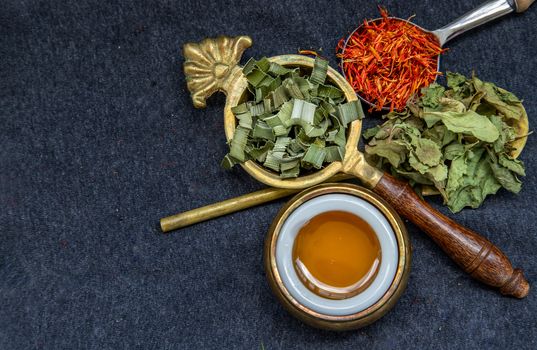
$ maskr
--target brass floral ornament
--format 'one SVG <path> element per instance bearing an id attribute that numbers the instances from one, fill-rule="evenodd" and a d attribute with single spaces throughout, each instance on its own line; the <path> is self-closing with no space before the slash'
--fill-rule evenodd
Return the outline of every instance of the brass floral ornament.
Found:
<path id="1" fill-rule="evenodd" d="M 230 83 L 229 79 L 233 70 L 240 70 L 238 64 L 243 52 L 252 45 L 252 39 L 248 36 L 229 37 L 225 36 L 215 38 L 208 38 L 199 43 L 188 43 L 183 46 L 183 54 L 185 58 L 184 67 L 188 90 L 190 91 L 193 104 L 196 108 L 206 108 L 206 99 L 214 93 L 218 91 L 226 91 Z"/>

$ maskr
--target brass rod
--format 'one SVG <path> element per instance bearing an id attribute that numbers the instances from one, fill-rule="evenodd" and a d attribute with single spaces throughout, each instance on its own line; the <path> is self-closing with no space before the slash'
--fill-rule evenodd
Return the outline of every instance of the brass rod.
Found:
<path id="1" fill-rule="evenodd" d="M 217 203 L 212 204 L 188 211 L 163 218 L 160 221 L 161 230 L 165 233 L 201 222 L 232 213 L 292 195 L 301 191 L 303 189 L 288 189 L 268 188 Z M 337 174 L 326 182 L 337 182 L 352 178 L 352 176 L 341 174 Z"/>

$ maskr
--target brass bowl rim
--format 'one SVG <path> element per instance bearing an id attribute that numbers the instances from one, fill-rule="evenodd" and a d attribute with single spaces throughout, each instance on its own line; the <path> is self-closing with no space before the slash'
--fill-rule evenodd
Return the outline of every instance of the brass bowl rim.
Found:
<path id="1" fill-rule="evenodd" d="M 360 328 L 377 320 L 390 310 L 398 300 L 406 286 L 411 264 L 411 247 L 407 232 L 403 222 L 395 210 L 380 197 L 371 191 L 357 185 L 337 183 L 338 184 L 323 184 L 315 186 L 303 191 L 292 198 L 279 212 L 275 218 L 266 236 L 264 251 L 264 261 L 267 277 L 273 291 L 288 311 L 296 317 L 313 326 L 319 328 L 335 330 L 343 330 Z M 352 195 L 367 201 L 381 211 L 392 227 L 397 241 L 399 256 L 395 275 L 387 292 L 377 301 L 372 305 L 364 310 L 350 315 L 337 316 L 325 315 L 310 309 L 300 303 L 292 296 L 284 285 L 276 264 L 275 252 L 277 239 L 284 223 L 292 212 L 306 202 L 314 198 L 331 193 L 339 193 Z"/>
<path id="2" fill-rule="evenodd" d="M 327 166 L 310 174 L 288 179 L 281 179 L 278 174 L 266 169 L 261 165 L 252 160 L 240 164 L 245 171 L 257 180 L 267 185 L 274 187 L 292 189 L 311 187 L 327 180 L 341 171 L 343 166 L 342 162 L 339 161 L 333 162 Z M 224 111 L 224 124 L 226 139 L 229 143 L 232 138 L 236 126 L 236 118 L 230 109 L 238 104 L 247 87 L 247 81 L 241 70 L 237 70 L 231 78 L 232 90 L 227 92 L 228 94 Z M 312 69 L 315 61 L 313 58 L 302 55 L 280 55 L 267 58 L 272 62 L 280 64 L 284 66 L 293 66 Z M 347 101 L 356 101 L 358 98 L 355 92 L 342 75 L 333 68 L 329 66 L 327 72 L 327 77 L 332 83 L 343 91 Z M 347 146 L 357 148 L 361 131 L 362 123 L 361 119 L 351 122 L 347 132 Z"/>

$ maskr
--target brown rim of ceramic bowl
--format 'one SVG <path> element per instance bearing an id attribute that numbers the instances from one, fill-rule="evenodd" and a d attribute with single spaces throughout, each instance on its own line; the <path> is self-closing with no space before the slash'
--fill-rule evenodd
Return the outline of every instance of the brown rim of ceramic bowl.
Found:
<path id="1" fill-rule="evenodd" d="M 266 237 L 264 247 L 264 265 L 268 281 L 274 293 L 287 311 L 300 320 L 316 328 L 341 331 L 361 328 L 374 322 L 383 316 L 394 306 L 406 287 L 410 270 L 411 260 L 411 247 L 409 238 L 404 224 L 399 216 L 392 207 L 376 194 L 360 186 L 349 184 L 322 184 L 303 191 L 295 196 L 281 208 L 273 222 Z M 284 285 L 276 264 L 276 244 L 281 228 L 291 213 L 304 203 L 316 197 L 333 193 L 348 194 L 365 200 L 377 208 L 386 218 L 394 231 L 397 240 L 399 256 L 395 276 L 387 292 L 376 302 L 368 308 L 357 313 L 341 316 L 333 316 L 321 314 L 301 304 L 292 296 Z"/>

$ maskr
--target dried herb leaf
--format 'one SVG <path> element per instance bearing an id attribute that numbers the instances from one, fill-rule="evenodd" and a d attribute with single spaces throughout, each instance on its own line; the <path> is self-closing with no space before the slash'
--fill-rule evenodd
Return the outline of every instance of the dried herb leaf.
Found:
<path id="1" fill-rule="evenodd" d="M 384 116 L 387 120 L 385 123 L 365 131 L 363 137 L 369 141 L 366 147 L 366 155 L 368 160 L 398 176 L 407 178 L 419 193 L 422 186 L 433 186 L 443 196 L 445 204 L 454 212 L 460 211 L 465 207 L 478 208 L 488 195 L 494 194 L 502 187 L 517 194 L 521 188 L 521 183 L 517 176 L 525 176 L 524 163 L 509 156 L 512 149 L 510 143 L 516 139 L 516 131 L 510 124 L 523 116 L 524 111 L 520 100 L 514 95 L 490 83 L 483 82 L 476 78 L 467 79 L 463 75 L 447 72 L 447 88 L 434 84 L 422 90 L 422 96 L 409 102 L 406 110 L 399 112 L 391 112 Z"/>
<path id="2" fill-rule="evenodd" d="M 424 112 L 424 119 L 429 127 L 433 126 L 436 122 L 441 121 L 447 128 L 449 130 L 453 132 L 467 135 L 471 135 L 483 141 L 490 142 L 496 141 L 500 135 L 497 129 L 487 117 L 472 111 L 468 111 L 463 113 L 451 112 Z"/>
<path id="3" fill-rule="evenodd" d="M 519 120 L 523 114 L 523 108 L 521 102 L 511 93 L 503 89 L 498 88 L 494 84 L 482 81 L 474 77 L 473 79 L 473 83 L 477 91 L 484 93 L 483 99 L 499 111 L 505 118 Z"/>
<path id="4" fill-rule="evenodd" d="M 438 165 L 442 157 L 442 153 L 438 144 L 428 139 L 420 138 L 415 146 L 415 153 L 417 157 L 420 161 L 428 166 L 434 166 Z"/>

